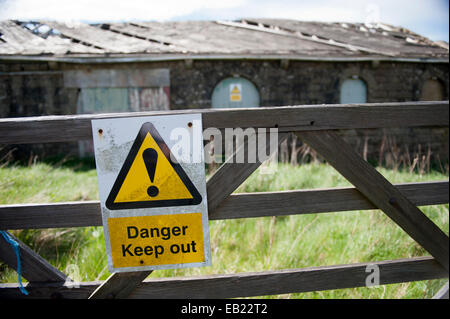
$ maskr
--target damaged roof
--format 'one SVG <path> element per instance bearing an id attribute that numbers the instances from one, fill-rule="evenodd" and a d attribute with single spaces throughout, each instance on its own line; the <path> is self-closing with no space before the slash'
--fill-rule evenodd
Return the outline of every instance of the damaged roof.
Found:
<path id="1" fill-rule="evenodd" d="M 395 59 L 448 62 L 448 44 L 444 42 L 434 42 L 422 36 L 403 28 L 385 24 L 338 23 L 309 22 L 281 19 L 243 19 L 235 21 L 201 21 L 110 23 L 97 24 L 69 23 L 50 21 L 0 21 L 0 58 L 35 58 L 76 62 L 88 59 L 99 62 L 117 59 L 145 60 L 161 60 L 173 58 L 268 58 L 342 60 L 375 59 Z"/>

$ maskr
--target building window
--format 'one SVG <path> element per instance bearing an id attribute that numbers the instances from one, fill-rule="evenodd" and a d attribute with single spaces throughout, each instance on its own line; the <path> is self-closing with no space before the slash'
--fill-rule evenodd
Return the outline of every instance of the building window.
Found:
<path id="1" fill-rule="evenodd" d="M 64 72 L 64 86 L 67 88 L 77 88 L 80 93 L 78 98 L 77 113 L 82 114 L 116 112 L 167 110 L 170 108 L 170 75 L 168 69 L 96 69 L 94 70 L 69 70 Z"/>
<path id="2" fill-rule="evenodd" d="M 445 99 L 445 95 L 444 86 L 439 80 L 435 78 L 431 78 L 431 79 L 426 80 L 422 88 L 422 91 L 420 99 L 422 101 L 441 101 Z"/>
<path id="3" fill-rule="evenodd" d="M 259 107 L 260 103 L 260 99 L 258 91 L 253 83 L 243 78 L 237 77 L 227 78 L 218 83 L 214 89 L 212 96 L 212 108 L 238 108 Z"/>
<path id="4" fill-rule="evenodd" d="M 365 82 L 356 76 L 351 77 L 353 78 L 349 78 L 343 81 L 340 91 L 340 104 L 364 103 L 368 102 L 367 101 L 367 87 Z"/>
<path id="5" fill-rule="evenodd" d="M 124 112 L 131 111 L 129 104 L 128 88 L 82 88 L 78 97 L 77 114 L 86 114 L 110 112 Z"/>

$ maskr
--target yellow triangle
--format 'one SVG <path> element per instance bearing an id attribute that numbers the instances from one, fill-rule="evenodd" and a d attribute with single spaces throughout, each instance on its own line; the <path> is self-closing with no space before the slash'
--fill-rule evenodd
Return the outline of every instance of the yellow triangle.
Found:
<path id="1" fill-rule="evenodd" d="M 240 92 L 237 86 L 234 86 L 233 90 L 230 92 L 233 94 L 240 94 Z"/>
<path id="2" fill-rule="evenodd" d="M 148 131 L 121 186 L 113 203 L 139 202 L 146 201 L 172 200 L 177 199 L 191 199 L 193 197 L 179 176 L 175 171 L 173 167 L 151 135 Z M 143 157 L 143 152 L 149 148 L 153 148 L 158 154 L 154 178 L 154 182 L 151 182 Z M 153 197 L 148 195 L 147 190 L 152 185 L 157 187 L 159 191 L 157 195 Z"/>

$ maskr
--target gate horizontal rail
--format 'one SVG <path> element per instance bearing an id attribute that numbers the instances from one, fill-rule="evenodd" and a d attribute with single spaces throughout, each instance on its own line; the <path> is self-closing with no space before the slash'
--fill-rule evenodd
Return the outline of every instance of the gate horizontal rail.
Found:
<path id="1" fill-rule="evenodd" d="M 417 258 L 393 260 L 388 261 L 316 267 L 236 274 L 156 279 L 148 279 L 144 281 L 130 294 L 129 298 L 174 299 L 203 298 L 225 298 L 246 297 L 338 289 L 361 287 L 366 286 L 367 267 L 375 265 L 380 268 L 380 285 L 443 278 L 448 276 L 445 270 L 431 257 L 415 257 Z M 102 282 L 82 282 L 75 285 L 71 283 L 34 283 L 26 287 L 32 298 L 71 298 L 84 299 L 89 297 L 95 289 L 99 287 Z M 18 289 L 18 284 L 0 284 L 0 298 L 25 298 Z"/>
<path id="2" fill-rule="evenodd" d="M 194 113 L 202 113 L 204 130 L 211 127 L 218 128 L 252 127 L 259 128 L 277 128 L 280 132 L 346 129 L 433 126 L 449 126 L 449 101 L 440 101 L 438 102 L 409 102 L 354 104 L 267 107 L 243 109 L 210 109 L 124 113 L 93 114 L 87 115 L 66 115 L 0 119 L 0 144 L 42 143 L 75 141 L 92 139 L 91 119 L 99 119 L 138 116 L 143 116 Z"/>
<path id="3" fill-rule="evenodd" d="M 415 206 L 449 203 L 449 181 L 441 181 L 392 185 L 370 166 L 331 130 L 398 127 L 449 126 L 449 101 L 417 102 L 271 107 L 252 109 L 191 110 L 87 115 L 50 116 L 0 119 L 0 144 L 67 142 L 92 138 L 91 120 L 102 118 L 192 113 L 203 113 L 203 128 L 273 128 L 279 128 L 279 143 L 287 137 L 287 132 L 294 132 L 321 155 L 356 187 L 236 194 L 231 194 L 261 163 L 235 163 L 227 160 L 207 182 L 208 203 L 210 220 L 377 209 L 381 209 L 414 239 L 430 252 L 432 256 L 405 259 L 249 273 L 182 278 L 148 279 L 142 281 L 150 272 L 112 274 L 106 281 L 74 283 L 20 241 L 24 277 L 30 281 L 26 286 L 30 296 L 21 295 L 17 284 L 0 284 L 0 298 L 91 298 L 107 296 L 125 298 L 229 298 L 359 287 L 366 286 L 367 266 L 376 264 L 380 270 L 380 284 L 385 284 L 442 278 L 448 278 L 448 237 Z M 0 205 L 0 230 L 98 226 L 102 225 L 99 201 L 83 202 Z M 17 266 L 9 245 L 0 238 L 0 258 L 13 268 Z"/>
<path id="4" fill-rule="evenodd" d="M 372 210 L 378 208 L 360 194 L 356 188 L 347 187 L 348 188 L 319 189 L 267 192 L 232 194 L 216 209 L 209 212 L 209 220 L 262 217 L 335 212 L 359 210 Z M 102 221 L 99 201 L 80 201 L 78 202 L 67 202 L 43 204 L 28 204 L 0 205 L 0 230 L 32 229 L 47 228 L 102 226 Z M 400 184 L 395 185 L 405 196 L 418 206 L 445 204 L 449 202 L 449 181 L 437 181 L 435 182 L 427 182 Z"/>

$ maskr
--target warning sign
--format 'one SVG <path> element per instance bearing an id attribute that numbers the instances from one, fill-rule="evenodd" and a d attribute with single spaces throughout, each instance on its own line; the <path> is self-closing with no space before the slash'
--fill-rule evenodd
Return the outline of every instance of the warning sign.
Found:
<path id="1" fill-rule="evenodd" d="M 115 272 L 206 266 L 210 265 L 209 233 L 205 175 L 203 157 L 203 144 L 201 114 L 185 114 L 181 115 L 92 120 L 92 127 L 102 216 L 109 270 Z M 200 154 L 200 161 L 194 160 L 194 154 Z"/>
<path id="2" fill-rule="evenodd" d="M 242 85 L 239 83 L 233 83 L 229 85 L 230 95 L 230 101 L 233 102 L 240 102 L 242 99 Z"/>
<path id="3" fill-rule="evenodd" d="M 174 157 L 171 153 L 169 148 L 165 143 L 151 122 L 148 122 L 143 124 L 135 140 L 120 172 L 106 201 L 106 207 L 112 210 L 131 208 L 144 208 L 168 206 L 195 205 L 199 204 L 202 199 L 199 193 L 180 165 L 171 161 Z"/>
<path id="4" fill-rule="evenodd" d="M 113 264 L 117 267 L 134 267 L 146 264 L 160 265 L 163 264 L 174 264 L 182 262 L 189 263 L 200 262 L 204 261 L 202 217 L 201 213 L 193 213 L 191 214 L 184 214 L 164 216 L 154 216 L 134 217 L 112 218 L 108 220 L 108 227 L 110 232 L 115 234 L 111 241 L 111 249 Z"/>

